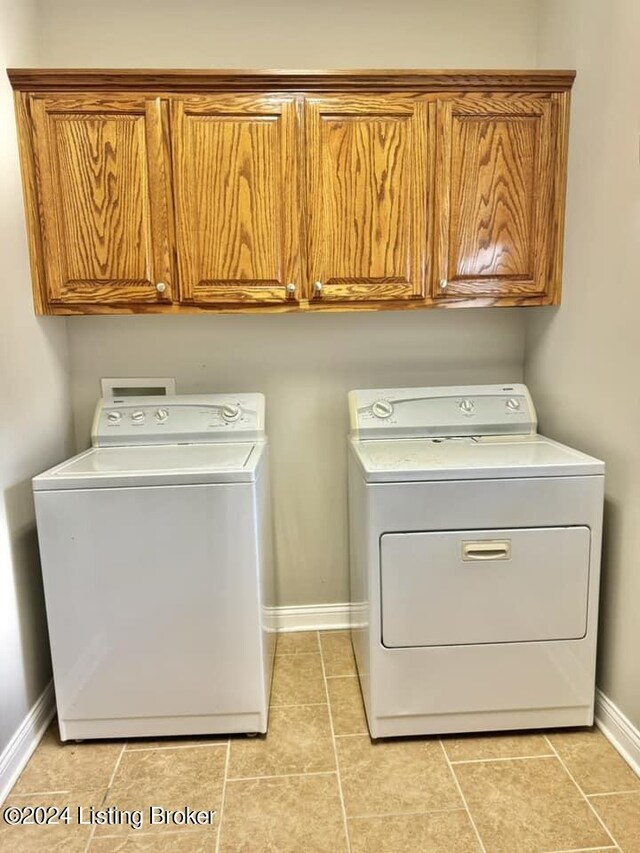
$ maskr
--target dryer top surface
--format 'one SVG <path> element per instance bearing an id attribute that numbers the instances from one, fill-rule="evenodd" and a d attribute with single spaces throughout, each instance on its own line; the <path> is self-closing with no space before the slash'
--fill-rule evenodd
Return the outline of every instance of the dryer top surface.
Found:
<path id="1" fill-rule="evenodd" d="M 367 482 L 393 482 L 471 479 L 604 475 L 604 462 L 537 434 L 533 435 L 493 436 L 379 440 L 349 440 Z"/>

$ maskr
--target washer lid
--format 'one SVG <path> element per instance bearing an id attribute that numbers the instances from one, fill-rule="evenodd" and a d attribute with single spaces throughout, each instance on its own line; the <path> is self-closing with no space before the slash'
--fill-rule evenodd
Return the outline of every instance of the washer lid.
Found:
<path id="1" fill-rule="evenodd" d="M 368 482 L 393 482 L 531 477 L 602 475 L 604 471 L 604 462 L 539 435 L 527 436 L 514 436 L 435 439 L 349 440 Z"/>
<path id="2" fill-rule="evenodd" d="M 254 482 L 266 442 L 235 443 L 92 448 L 33 478 L 33 490 L 47 490 L 112 487 L 249 482 Z"/>

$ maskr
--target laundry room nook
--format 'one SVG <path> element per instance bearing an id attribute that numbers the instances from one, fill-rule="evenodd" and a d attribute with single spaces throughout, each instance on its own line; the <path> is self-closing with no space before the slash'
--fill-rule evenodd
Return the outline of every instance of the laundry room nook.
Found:
<path id="1" fill-rule="evenodd" d="M 422 0 L 327 2 L 192 0 L 0 0 L 0 175 L 4 309 L 0 314 L 0 853 L 640 853 L 640 469 L 636 266 L 640 245 L 640 8 L 635 0 Z"/>

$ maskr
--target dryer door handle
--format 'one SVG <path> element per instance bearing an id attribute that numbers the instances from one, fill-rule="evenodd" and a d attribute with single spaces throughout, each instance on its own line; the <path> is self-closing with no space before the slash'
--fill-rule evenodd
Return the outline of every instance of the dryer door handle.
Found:
<path id="1" fill-rule="evenodd" d="M 500 541 L 490 540 L 483 540 L 479 541 L 462 541 L 462 561 L 478 561 L 507 560 L 511 559 L 511 540 L 504 540 Z"/>

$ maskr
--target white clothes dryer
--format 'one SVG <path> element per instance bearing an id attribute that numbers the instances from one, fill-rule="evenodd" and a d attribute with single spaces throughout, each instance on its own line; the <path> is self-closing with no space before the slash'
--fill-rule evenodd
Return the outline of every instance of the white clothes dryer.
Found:
<path id="1" fill-rule="evenodd" d="M 97 405 L 90 449 L 33 479 L 33 484 L 60 732 L 62 740 L 266 731 L 273 656 L 273 636 L 265 626 L 264 609 L 272 604 L 272 555 L 267 446 L 264 430 L 264 397 L 259 394 L 103 398 Z"/>
<path id="2" fill-rule="evenodd" d="M 593 722 L 596 648 L 604 478 L 604 463 L 538 434 L 536 414 L 529 393 L 523 385 L 358 390 L 350 393 L 349 488 L 352 637 L 370 732 L 373 737 L 588 725 Z"/>

